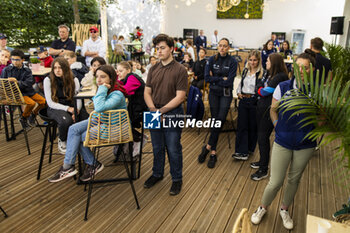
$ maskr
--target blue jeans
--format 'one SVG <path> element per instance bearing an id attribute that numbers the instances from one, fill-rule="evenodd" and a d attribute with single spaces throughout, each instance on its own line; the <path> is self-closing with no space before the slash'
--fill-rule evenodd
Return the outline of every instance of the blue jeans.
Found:
<path id="1" fill-rule="evenodd" d="M 126 57 L 127 62 L 128 61 L 131 60 L 131 53 L 128 51 L 124 49 L 123 51 Z"/>
<path id="2" fill-rule="evenodd" d="M 221 128 L 212 128 L 208 143 L 211 147 L 211 150 L 216 150 L 216 148 L 220 132 L 226 120 L 227 115 L 232 101 L 232 94 L 229 96 L 221 96 L 214 94 L 210 90 L 209 95 L 209 102 L 211 114 L 211 118 L 215 118 L 215 120 L 220 120 L 221 122 Z"/>
<path id="3" fill-rule="evenodd" d="M 153 176 L 158 177 L 162 177 L 164 173 L 165 157 L 165 148 L 167 151 L 170 167 L 170 172 L 173 181 L 182 181 L 182 175 L 183 159 L 182 152 L 181 137 L 182 129 L 178 127 L 165 128 L 164 129 L 162 125 L 161 129 L 156 129 L 150 130 L 151 135 L 154 158 L 153 165 Z M 183 109 L 181 105 L 180 106 L 172 110 L 164 115 L 168 115 L 183 114 Z M 183 120 L 183 118 L 170 118 L 173 120 Z"/>
<path id="4" fill-rule="evenodd" d="M 88 147 L 83 147 L 83 143 L 85 140 L 86 133 L 88 125 L 88 118 L 87 120 L 81 121 L 70 126 L 68 132 L 68 136 L 66 148 L 66 152 L 64 160 L 64 163 L 67 164 L 74 165 L 76 160 L 76 156 L 78 152 L 82 155 L 83 158 L 85 163 L 89 165 L 93 165 L 94 163 L 94 156 L 92 152 Z"/>

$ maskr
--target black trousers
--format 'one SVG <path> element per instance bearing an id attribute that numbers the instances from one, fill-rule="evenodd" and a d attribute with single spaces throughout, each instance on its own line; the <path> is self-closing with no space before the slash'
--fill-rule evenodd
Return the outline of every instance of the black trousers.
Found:
<path id="1" fill-rule="evenodd" d="M 259 105 L 258 104 L 257 113 L 258 139 L 258 143 L 260 154 L 260 158 L 259 163 L 260 169 L 267 170 L 268 168 L 269 161 L 270 157 L 270 136 L 274 128 L 270 117 L 270 106 L 266 107 L 259 107 Z"/>
<path id="2" fill-rule="evenodd" d="M 49 107 L 47 111 L 48 117 L 49 117 L 55 120 L 57 123 L 59 134 L 59 139 L 60 137 L 61 141 L 65 141 L 67 140 L 68 130 L 70 126 L 74 123 L 72 117 L 72 115 L 68 112 L 62 110 L 58 110 L 50 108 Z"/>
<path id="3" fill-rule="evenodd" d="M 200 89 L 203 89 L 204 82 L 203 78 L 202 80 L 194 80 L 192 81 L 192 85 Z"/>
<path id="4" fill-rule="evenodd" d="M 213 94 L 210 90 L 209 95 L 209 101 L 211 114 L 211 118 L 215 118 L 215 120 L 220 120 L 221 122 L 221 128 L 211 128 L 211 132 L 208 143 L 211 147 L 211 150 L 216 150 L 216 148 L 220 132 L 226 120 L 227 115 L 232 101 L 232 95 L 230 96 L 220 96 Z"/>
<path id="5" fill-rule="evenodd" d="M 257 139 L 257 120 L 256 113 L 257 115 L 256 107 L 257 109 L 256 102 L 256 98 L 244 98 L 239 101 L 238 111 L 237 130 L 236 135 L 235 152 L 238 153 L 247 154 L 250 152 L 254 152 L 256 147 Z"/>

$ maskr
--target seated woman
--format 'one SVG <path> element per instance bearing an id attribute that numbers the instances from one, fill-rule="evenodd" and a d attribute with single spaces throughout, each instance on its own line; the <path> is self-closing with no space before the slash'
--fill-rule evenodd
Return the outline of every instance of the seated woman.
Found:
<path id="1" fill-rule="evenodd" d="M 58 182 L 69 177 L 74 176 L 78 172 L 75 168 L 75 164 L 76 156 L 78 152 L 82 155 L 84 161 L 87 165 L 82 176 L 80 178 L 81 181 L 89 181 L 93 175 L 95 175 L 104 168 L 103 164 L 98 161 L 96 161 L 92 152 L 88 147 L 84 147 L 83 144 L 88 126 L 88 119 L 83 121 L 76 123 L 69 128 L 67 144 L 67 151 L 66 151 L 63 165 L 55 175 L 48 180 L 50 182 Z M 116 82 L 116 73 L 113 67 L 109 65 L 103 65 L 96 70 L 96 83 L 99 89 L 93 99 L 96 112 L 102 112 L 115 109 L 126 109 L 125 94 L 125 89 Z"/>
<path id="2" fill-rule="evenodd" d="M 194 78 L 192 82 L 192 85 L 200 89 L 203 89 L 204 83 L 204 75 L 207 59 L 205 59 L 206 54 L 206 50 L 203 48 L 201 48 L 198 55 L 198 59 L 193 65 Z"/>
<path id="3" fill-rule="evenodd" d="M 254 153 L 257 142 L 257 121 L 256 117 L 257 111 L 258 83 L 263 77 L 266 73 L 263 69 L 261 63 L 261 56 L 259 51 L 253 50 L 248 56 L 248 61 L 242 73 L 242 79 L 237 89 L 237 93 L 239 100 L 240 98 L 238 109 L 238 118 L 236 135 L 235 152 L 232 157 L 238 157 L 244 159 L 248 159 L 248 153 Z"/>
<path id="4" fill-rule="evenodd" d="M 289 95 L 290 90 L 297 89 L 301 89 L 302 83 L 297 82 L 297 79 L 294 77 L 290 80 L 280 83 L 274 91 L 273 96 L 270 113 L 272 123 L 275 128 L 275 139 L 272 150 L 271 159 L 271 170 L 270 179 L 266 187 L 262 197 L 261 204 L 251 217 L 252 224 L 259 224 L 267 211 L 267 208 L 275 198 L 277 193 L 282 186 L 284 182 L 286 174 L 288 176 L 279 212 L 283 222 L 283 226 L 289 230 L 293 229 L 293 221 L 288 212 L 288 208 L 292 203 L 300 182 L 303 173 L 309 161 L 313 155 L 314 149 L 316 146 L 316 141 L 305 138 L 314 127 L 313 123 L 301 128 L 302 125 L 307 123 L 307 115 L 303 114 L 293 115 L 294 110 L 280 111 L 279 107 L 282 96 Z M 307 53 L 302 53 L 297 57 L 296 62 L 300 70 L 301 79 L 303 80 L 304 76 L 303 71 L 303 66 L 308 74 L 313 71 L 309 68 L 311 63 L 315 68 L 315 57 Z"/>
<path id="5" fill-rule="evenodd" d="M 188 64 L 189 68 L 189 70 L 193 70 L 192 69 L 194 63 L 190 54 L 186 52 L 184 54 L 183 60 L 179 63 L 182 64 Z"/>
<path id="6" fill-rule="evenodd" d="M 49 117 L 53 119 L 57 122 L 58 126 L 59 135 L 58 140 L 58 150 L 61 154 L 65 154 L 66 150 L 66 145 L 68 130 L 69 126 L 79 117 L 74 115 L 74 103 L 73 96 L 79 92 L 80 87 L 79 80 L 73 77 L 73 74 L 66 59 L 62 57 L 58 57 L 53 61 L 52 65 L 52 69 L 50 75 L 44 79 L 44 92 L 48 107 L 47 113 Z M 78 113 L 82 108 L 82 103 L 80 99 L 77 103 Z"/>
<path id="7" fill-rule="evenodd" d="M 84 87 L 90 87 L 95 89 L 96 85 L 95 81 L 95 77 L 94 75 L 98 67 L 99 68 L 101 66 L 106 64 L 106 61 L 101 57 L 94 57 L 91 61 L 90 71 L 86 74 L 85 75 L 83 79 L 81 81 L 81 85 Z"/>
<path id="8" fill-rule="evenodd" d="M 269 39 L 271 40 L 269 40 L 264 44 L 263 49 L 261 55 L 262 61 L 262 65 L 265 70 L 266 70 L 266 64 L 268 56 L 272 53 L 276 53 L 277 51 L 275 47 L 274 49 L 273 40 Z"/>

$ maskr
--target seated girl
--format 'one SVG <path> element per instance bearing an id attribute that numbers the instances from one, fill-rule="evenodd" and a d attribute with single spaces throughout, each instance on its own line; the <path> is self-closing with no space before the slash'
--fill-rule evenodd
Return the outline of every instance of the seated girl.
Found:
<path id="1" fill-rule="evenodd" d="M 67 144 L 67 150 L 65 156 L 63 165 L 55 175 L 49 179 L 49 182 L 57 182 L 77 174 L 77 170 L 75 168 L 75 162 L 77 153 L 79 152 L 87 165 L 82 176 L 80 178 L 81 181 L 89 181 L 93 175 L 95 175 L 104 168 L 103 164 L 98 161 L 96 161 L 92 152 L 88 147 L 84 147 L 83 144 L 85 138 L 88 125 L 88 120 L 84 120 L 73 125 L 69 128 Z M 125 94 L 126 93 L 124 88 L 116 82 L 116 73 L 113 67 L 109 65 L 103 65 L 96 70 L 96 83 L 98 87 L 98 90 L 96 94 L 93 98 L 94 105 L 97 112 L 102 112 L 114 109 L 126 109 Z"/>
<path id="2" fill-rule="evenodd" d="M 73 74 L 66 59 L 62 57 L 58 57 L 53 61 L 52 65 L 52 69 L 49 77 L 44 79 L 44 90 L 45 98 L 47 102 L 48 108 L 47 112 L 48 116 L 56 121 L 58 125 L 59 134 L 58 143 L 58 150 L 61 154 L 65 154 L 66 150 L 66 143 L 67 139 L 68 129 L 79 116 L 74 116 L 74 103 L 73 96 L 79 92 L 80 87 L 79 80 L 73 77 Z M 80 111 L 82 107 L 82 103 L 80 99 L 77 103 L 78 112 L 80 116 Z"/>
<path id="3" fill-rule="evenodd" d="M 132 72 L 129 63 L 124 61 L 118 64 L 117 68 L 118 78 L 120 83 L 122 84 L 126 91 L 128 100 L 128 110 L 131 122 L 132 127 L 132 131 L 134 142 L 134 150 L 133 155 L 135 156 L 139 153 L 141 137 L 143 135 L 135 129 L 141 128 L 143 117 L 143 112 L 148 110 L 147 106 L 144 100 L 144 92 L 145 84 L 141 77 L 139 77 Z M 142 143 L 145 145 L 145 142 Z"/>
<path id="4" fill-rule="evenodd" d="M 81 85 L 84 87 L 89 87 L 94 88 L 96 87 L 94 75 L 98 67 L 99 68 L 101 66 L 106 64 L 106 61 L 101 57 L 96 57 L 91 60 L 91 62 L 90 71 L 86 74 L 85 75 L 83 79 L 81 81 Z"/>
<path id="5" fill-rule="evenodd" d="M 190 54 L 186 52 L 185 54 L 184 52 L 184 55 L 183 60 L 179 63 L 182 64 L 188 64 L 189 66 L 189 70 L 191 71 L 193 67 L 193 65 L 194 63 Z"/>

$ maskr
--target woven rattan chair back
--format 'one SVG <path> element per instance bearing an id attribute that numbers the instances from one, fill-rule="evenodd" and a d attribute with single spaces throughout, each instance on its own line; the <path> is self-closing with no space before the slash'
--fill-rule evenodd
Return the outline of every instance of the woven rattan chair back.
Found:
<path id="1" fill-rule="evenodd" d="M 17 83 L 15 82 L 11 82 L 7 79 L 0 79 L 0 105 L 25 105 L 24 99 Z"/>
<path id="2" fill-rule="evenodd" d="M 129 118 L 128 111 L 124 109 L 119 109 L 117 110 L 111 110 L 100 113 L 93 111 L 90 115 L 89 120 L 88 127 L 84 144 L 85 147 L 98 147 L 119 144 L 127 143 L 133 141 L 131 126 Z"/>
<path id="3" fill-rule="evenodd" d="M 232 233 L 252 233 L 251 229 L 250 222 L 248 215 L 248 210 L 245 208 L 243 208 L 240 213 L 236 220 L 233 228 Z"/>

